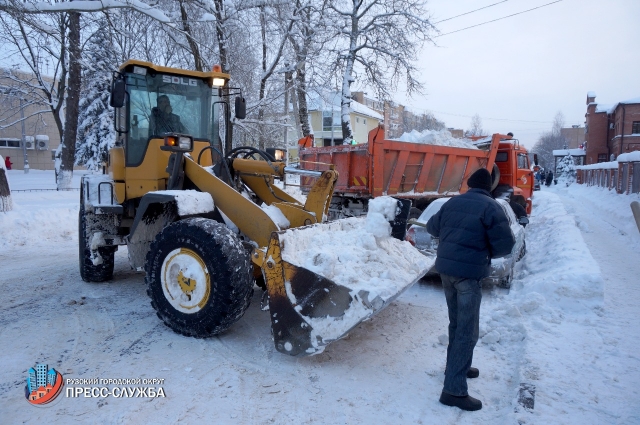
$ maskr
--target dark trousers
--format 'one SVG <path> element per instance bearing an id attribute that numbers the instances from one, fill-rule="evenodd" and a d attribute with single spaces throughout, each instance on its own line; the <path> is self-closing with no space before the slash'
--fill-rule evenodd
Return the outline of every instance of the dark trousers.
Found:
<path id="1" fill-rule="evenodd" d="M 442 282 L 447 303 L 449 319 L 449 344 L 447 350 L 447 361 L 443 391 L 453 396 L 464 396 L 468 395 L 466 375 L 472 364 L 473 351 L 479 337 L 479 315 L 481 300 L 481 284 L 480 280 L 457 277 L 441 274 Z"/>

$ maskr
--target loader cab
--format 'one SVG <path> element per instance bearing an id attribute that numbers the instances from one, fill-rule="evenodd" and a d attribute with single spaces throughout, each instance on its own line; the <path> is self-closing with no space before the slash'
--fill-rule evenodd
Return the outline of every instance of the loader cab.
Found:
<path id="1" fill-rule="evenodd" d="M 214 146 L 220 150 L 220 116 L 226 117 L 225 112 L 228 108 L 228 97 L 222 95 L 230 75 L 217 71 L 206 72 L 190 71 L 158 66 L 147 62 L 132 60 L 126 62 L 113 77 L 111 102 L 115 109 L 116 145 L 110 152 L 109 173 L 115 181 L 118 202 L 139 197 L 150 191 L 164 190 L 169 176 L 166 170 L 169 153 L 160 149 L 166 134 L 185 134 L 194 138 L 194 156 L 199 154 L 205 147 Z M 210 165 L 212 157 L 210 152 L 203 156 L 204 165 Z"/>

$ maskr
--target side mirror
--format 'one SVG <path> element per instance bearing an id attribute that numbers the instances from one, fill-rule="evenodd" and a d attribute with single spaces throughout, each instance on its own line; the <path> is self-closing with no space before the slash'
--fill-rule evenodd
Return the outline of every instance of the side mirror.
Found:
<path id="1" fill-rule="evenodd" d="M 538 162 L 538 155 L 534 153 L 534 163 L 535 165 L 539 165 Z"/>
<path id="2" fill-rule="evenodd" d="M 238 119 L 245 119 L 246 115 L 246 102 L 244 98 L 239 96 L 235 98 L 235 117 Z"/>
<path id="3" fill-rule="evenodd" d="M 518 221 L 521 225 L 525 226 L 529 223 L 529 219 L 525 216 L 521 216 Z"/>
<path id="4" fill-rule="evenodd" d="M 116 108 L 120 108 L 124 106 L 126 90 L 126 83 L 124 77 L 121 75 L 116 75 L 112 81 L 110 101 L 110 106 Z"/>

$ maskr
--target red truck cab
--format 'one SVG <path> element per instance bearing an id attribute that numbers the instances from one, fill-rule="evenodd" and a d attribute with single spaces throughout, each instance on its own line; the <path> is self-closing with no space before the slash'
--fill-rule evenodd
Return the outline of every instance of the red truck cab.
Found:
<path id="1" fill-rule="evenodd" d="M 499 172 L 499 181 L 498 186 L 494 189 L 493 194 L 495 198 L 507 197 L 525 207 L 527 214 L 531 214 L 534 185 L 534 175 L 531 169 L 527 150 L 517 139 L 509 138 L 500 140 L 495 160 L 495 163 Z"/>

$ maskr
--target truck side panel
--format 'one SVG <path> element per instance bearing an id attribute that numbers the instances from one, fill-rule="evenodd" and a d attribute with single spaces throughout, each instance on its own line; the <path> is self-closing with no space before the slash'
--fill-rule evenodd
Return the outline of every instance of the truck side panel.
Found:
<path id="1" fill-rule="evenodd" d="M 489 150 L 474 149 L 403 142 L 384 139 L 384 132 L 379 128 L 369 132 L 369 141 L 367 145 L 301 148 L 299 155 L 303 169 L 323 170 L 323 163 L 334 164 L 340 175 L 333 195 L 357 196 L 363 198 L 370 198 L 385 195 L 391 195 L 409 198 L 422 198 L 437 197 L 447 194 L 461 193 L 467 190 L 466 179 L 471 173 L 482 167 L 492 170 L 498 142 L 493 143 Z M 303 189 L 310 187 L 313 178 L 302 178 L 301 183 Z"/>

